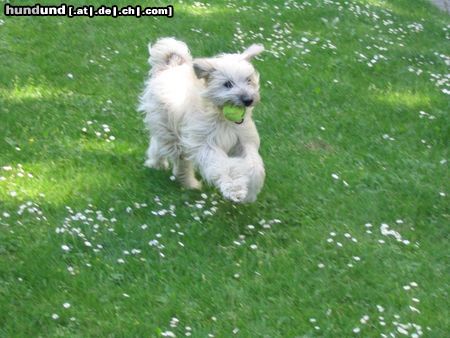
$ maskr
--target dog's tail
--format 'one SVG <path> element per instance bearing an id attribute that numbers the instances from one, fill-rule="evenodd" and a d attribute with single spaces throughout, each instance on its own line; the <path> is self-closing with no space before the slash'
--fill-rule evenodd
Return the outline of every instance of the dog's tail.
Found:
<path id="1" fill-rule="evenodd" d="M 162 38 L 157 40 L 155 44 L 148 46 L 150 56 L 148 61 L 152 68 L 151 71 L 153 73 L 159 72 L 171 67 L 183 64 L 184 63 L 192 63 L 192 57 L 189 50 L 187 46 L 184 42 L 177 40 L 174 38 L 168 37 L 166 38 Z"/>

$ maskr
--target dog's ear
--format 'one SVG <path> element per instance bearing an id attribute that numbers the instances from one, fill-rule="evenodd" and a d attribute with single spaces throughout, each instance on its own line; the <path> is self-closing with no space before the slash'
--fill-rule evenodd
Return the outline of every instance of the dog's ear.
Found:
<path id="1" fill-rule="evenodd" d="M 197 78 L 202 79 L 202 78 L 206 79 L 212 71 L 216 70 L 208 59 L 202 58 L 204 59 L 195 59 L 193 63 L 193 68 Z"/>
<path id="2" fill-rule="evenodd" d="M 250 59 L 258 55 L 264 51 L 264 46 L 260 44 L 254 44 L 250 46 L 242 53 L 243 58 L 248 61 L 252 60 Z"/>

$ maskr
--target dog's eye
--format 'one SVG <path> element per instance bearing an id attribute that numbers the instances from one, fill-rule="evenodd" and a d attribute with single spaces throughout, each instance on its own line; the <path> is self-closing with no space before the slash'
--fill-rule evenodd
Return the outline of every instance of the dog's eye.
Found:
<path id="1" fill-rule="evenodd" d="M 226 81 L 224 84 L 225 87 L 228 88 L 232 88 L 233 87 L 233 83 L 230 81 Z"/>
<path id="2" fill-rule="evenodd" d="M 247 81 L 248 84 L 252 84 L 252 79 L 250 78 L 248 78 Z"/>

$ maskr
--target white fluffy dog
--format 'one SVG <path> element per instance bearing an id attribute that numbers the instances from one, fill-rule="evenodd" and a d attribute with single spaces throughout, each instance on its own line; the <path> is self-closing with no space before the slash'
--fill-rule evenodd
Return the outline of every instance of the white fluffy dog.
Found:
<path id="1" fill-rule="evenodd" d="M 141 96 L 139 110 L 146 113 L 145 122 L 151 134 L 145 165 L 152 168 L 168 168 L 169 161 L 173 164 L 173 175 L 187 188 L 201 189 L 201 184 L 195 177 L 194 168 L 198 168 L 203 178 L 208 182 L 216 186 L 226 198 L 236 202 L 254 202 L 263 185 L 265 174 L 263 162 L 258 152 L 260 140 L 252 115 L 253 106 L 259 101 L 259 75 L 249 61 L 265 49 L 260 45 L 252 45 L 242 53 L 230 54 L 223 54 L 210 58 L 193 59 L 186 44 L 173 38 L 162 38 L 149 47 L 151 68 L 144 92 Z M 242 110 L 243 118 L 239 121 L 226 119 L 223 108 L 230 105 Z"/>

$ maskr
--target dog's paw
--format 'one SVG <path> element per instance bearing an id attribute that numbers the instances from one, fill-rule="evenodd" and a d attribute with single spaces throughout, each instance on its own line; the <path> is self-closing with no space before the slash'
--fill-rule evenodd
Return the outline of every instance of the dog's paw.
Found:
<path id="1" fill-rule="evenodd" d="M 168 170 L 169 168 L 169 163 L 167 159 L 157 159 L 149 158 L 144 162 L 144 166 L 155 169 L 162 170 Z"/>
<path id="2" fill-rule="evenodd" d="M 190 180 L 187 182 L 183 182 L 184 187 L 188 189 L 199 190 L 201 190 L 202 186 L 202 182 L 196 179 L 194 180 Z"/>
<path id="3" fill-rule="evenodd" d="M 242 201 L 242 203 L 252 203 L 256 201 L 257 195 L 253 192 L 249 190 L 246 196 Z"/>
<path id="4" fill-rule="evenodd" d="M 240 178 L 242 179 L 228 180 L 220 185 L 220 189 L 224 197 L 232 201 L 239 203 L 244 202 L 248 194 L 247 183 L 244 178 Z"/>

